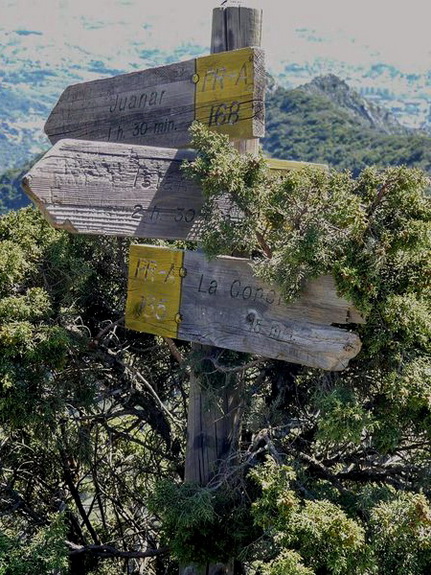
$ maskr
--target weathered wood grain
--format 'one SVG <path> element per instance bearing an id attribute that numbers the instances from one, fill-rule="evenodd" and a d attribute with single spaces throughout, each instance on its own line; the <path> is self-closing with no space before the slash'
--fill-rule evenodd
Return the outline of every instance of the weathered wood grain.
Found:
<path id="1" fill-rule="evenodd" d="M 337 296 L 333 279 L 325 276 L 310 283 L 296 302 L 286 305 L 279 293 L 273 286 L 269 286 L 254 276 L 249 259 L 220 257 L 208 262 L 201 252 L 186 251 L 182 260 L 178 254 L 174 265 L 172 257 L 166 255 L 167 248 L 138 245 L 131 248 L 131 262 L 126 319 L 126 325 L 132 329 L 264 356 L 333 371 L 344 369 L 350 359 L 359 352 L 361 345 L 357 334 L 330 325 L 335 324 L 363 323 L 362 318 L 346 300 Z M 172 326 L 172 331 L 166 329 L 167 321 Z M 169 289 L 161 290 L 160 281 Z"/>
<path id="2" fill-rule="evenodd" d="M 176 239 L 194 238 L 199 225 L 200 212 L 203 201 L 200 189 L 186 178 L 180 170 L 181 163 L 194 157 L 193 152 L 171 149 L 75 140 L 61 140 L 31 170 L 23 179 L 24 190 L 53 226 L 77 233 Z"/>
<path id="3" fill-rule="evenodd" d="M 228 1 L 224 8 L 217 8 L 213 9 L 211 39 L 211 51 L 214 53 L 236 50 L 245 46 L 260 46 L 262 33 L 262 19 L 263 15 L 262 10 L 245 6 L 240 6 L 238 2 L 234 5 Z"/>
<path id="4" fill-rule="evenodd" d="M 191 151 L 111 143 L 63 139 L 57 143 L 46 155 L 34 165 L 23 181 L 25 191 L 54 227 L 77 233 L 168 239 L 197 240 L 203 221 L 201 213 L 203 198 L 200 188 L 185 177 L 179 166 L 185 160 L 192 161 L 196 154 Z M 306 163 L 275 160 L 269 159 L 269 163 L 278 172 L 301 167 Z M 225 210 L 226 217 L 230 217 L 230 208 L 226 203 Z"/>
<path id="5" fill-rule="evenodd" d="M 69 86 L 63 93 L 46 122 L 45 131 L 52 143 L 64 138 L 68 138 L 173 147 L 184 147 L 190 144 L 189 127 L 196 118 L 216 131 L 227 134 L 234 138 L 249 138 L 262 136 L 264 132 L 264 103 L 265 81 L 264 54 L 259 48 L 245 48 L 237 51 L 207 56 L 165 66 Z"/>

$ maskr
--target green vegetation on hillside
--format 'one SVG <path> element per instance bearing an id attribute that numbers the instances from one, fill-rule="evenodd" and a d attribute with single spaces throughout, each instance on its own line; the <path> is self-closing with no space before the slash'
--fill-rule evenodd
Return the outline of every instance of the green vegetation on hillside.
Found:
<path id="1" fill-rule="evenodd" d="M 6 213 L 10 210 L 16 210 L 26 206 L 31 203 L 28 197 L 24 193 L 21 186 L 21 180 L 24 175 L 36 160 L 27 163 L 23 168 L 8 170 L 0 176 L 0 216 Z"/>
<path id="2" fill-rule="evenodd" d="M 431 173 L 431 137 L 417 132 L 409 134 L 386 134 L 381 131 L 365 126 L 348 112 L 337 106 L 328 98 L 319 94 L 311 94 L 303 89 L 287 90 L 280 88 L 267 95 L 266 114 L 266 137 L 263 141 L 264 150 L 271 156 L 280 159 L 288 159 L 322 163 L 326 163 L 334 169 L 348 169 L 356 175 L 368 165 L 384 166 L 403 165 L 420 168 Z"/>

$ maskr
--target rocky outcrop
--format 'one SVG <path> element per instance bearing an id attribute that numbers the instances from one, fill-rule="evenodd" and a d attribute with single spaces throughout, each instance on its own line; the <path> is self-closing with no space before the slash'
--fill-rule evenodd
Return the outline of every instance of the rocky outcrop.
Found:
<path id="1" fill-rule="evenodd" d="M 392 134 L 410 134 L 412 130 L 400 124 L 396 118 L 388 111 L 368 101 L 362 97 L 344 81 L 335 75 L 331 74 L 317 77 L 300 88 L 309 93 L 323 96 L 328 98 L 335 104 L 346 111 L 364 124 L 385 133 Z"/>

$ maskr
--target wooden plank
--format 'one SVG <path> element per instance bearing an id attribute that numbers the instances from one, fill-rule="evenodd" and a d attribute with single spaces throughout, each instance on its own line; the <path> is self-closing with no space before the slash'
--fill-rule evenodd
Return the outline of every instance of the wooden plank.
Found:
<path id="1" fill-rule="evenodd" d="M 194 239 L 201 220 L 200 212 L 203 202 L 201 191 L 197 186 L 185 178 L 180 169 L 183 160 L 195 158 L 192 152 L 173 149 L 73 140 L 62 140 L 55 145 L 30 171 L 24 178 L 23 185 L 25 191 L 53 226 L 77 233 L 173 239 Z"/>
<path id="2" fill-rule="evenodd" d="M 272 172 L 281 174 L 286 171 L 299 170 L 309 167 L 320 169 L 327 171 L 330 170 L 328 166 L 324 164 L 304 162 L 302 161 L 287 160 L 283 160 L 272 158 L 267 158 L 267 163 Z"/>
<path id="3" fill-rule="evenodd" d="M 178 259 L 175 265 L 164 254 L 171 249 L 152 246 L 138 245 L 131 247 L 131 261 L 126 318 L 126 326 L 135 330 L 162 335 L 166 333 L 165 321 L 180 321 L 177 330 L 171 335 L 180 339 L 259 355 L 334 371 L 344 369 L 350 359 L 359 352 L 361 346 L 359 336 L 330 324 L 363 323 L 363 320 L 350 303 L 337 296 L 333 279 L 326 276 L 310 282 L 299 300 L 289 305 L 285 304 L 277 289 L 266 284 L 254 276 L 249 260 L 240 258 L 220 257 L 208 262 L 202 253 L 194 251 L 185 251 L 183 260 Z M 171 278 L 172 290 L 168 294 L 159 292 L 154 277 Z M 157 315 L 155 311 L 167 306 L 166 298 L 175 298 L 176 306 L 170 306 L 170 315 L 164 312 Z M 137 267 L 136 261 L 146 262 L 151 266 L 152 272 L 149 276 L 144 263 Z M 151 309 L 145 308 L 145 301 L 151 301 Z M 148 321 L 148 314 L 152 315 L 151 326 Z M 140 307 L 135 304 L 139 301 L 144 302 Z"/>
<path id="4" fill-rule="evenodd" d="M 60 141 L 40 160 L 32 168 L 23 181 L 25 191 L 54 227 L 82 234 L 94 234 L 167 239 L 197 240 L 203 221 L 201 213 L 203 198 L 200 188 L 185 177 L 180 168 L 182 161 L 195 159 L 195 153 L 191 151 L 111 143 L 64 139 Z M 298 169 L 303 163 L 277 160 L 274 169 L 281 172 L 287 169 Z M 225 204 L 226 217 L 230 217 L 230 206 Z M 271 158 L 270 166 L 275 162 Z"/>
<path id="5" fill-rule="evenodd" d="M 264 136 L 264 103 L 265 81 L 264 54 L 260 48 L 244 48 L 236 51 L 218 54 L 216 59 L 211 55 L 165 66 L 69 86 L 63 93 L 46 122 L 45 131 L 52 143 L 64 138 L 68 138 L 173 147 L 184 147 L 190 144 L 189 127 L 196 118 L 216 131 L 238 138 Z"/>

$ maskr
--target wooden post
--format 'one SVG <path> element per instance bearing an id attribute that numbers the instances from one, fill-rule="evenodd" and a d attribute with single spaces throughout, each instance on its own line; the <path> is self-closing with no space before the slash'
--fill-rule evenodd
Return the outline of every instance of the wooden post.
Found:
<path id="1" fill-rule="evenodd" d="M 192 372 L 190 380 L 190 391 L 188 421 L 188 435 L 185 470 L 185 481 L 206 485 L 235 452 L 238 444 L 242 407 L 241 378 L 237 377 L 234 385 L 227 385 L 215 400 L 213 390 L 206 389 L 201 375 Z M 262 10 L 240 6 L 238 2 L 228 2 L 225 6 L 213 9 L 211 53 L 237 49 L 249 46 L 260 46 L 261 40 Z M 235 566 L 233 560 L 227 563 L 208 564 L 203 566 L 189 565 L 180 567 L 180 575 L 235 575 Z M 257 153 L 259 139 L 237 141 L 234 145 L 241 152 Z M 193 345 L 196 355 L 202 358 L 217 356 L 221 350 L 201 345 Z"/>

